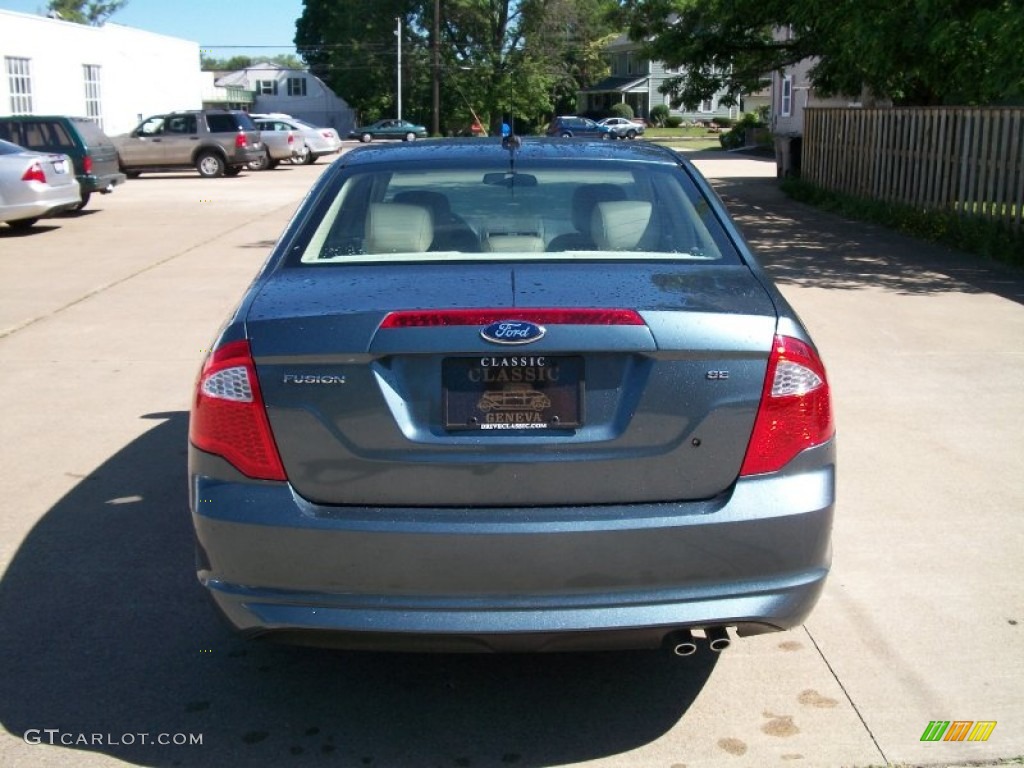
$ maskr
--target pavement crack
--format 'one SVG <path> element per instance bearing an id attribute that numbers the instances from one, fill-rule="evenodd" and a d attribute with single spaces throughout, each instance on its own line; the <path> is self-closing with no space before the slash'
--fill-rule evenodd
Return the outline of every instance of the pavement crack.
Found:
<path id="1" fill-rule="evenodd" d="M 885 765 L 889 765 L 890 762 L 880 745 L 872 730 L 866 721 L 863 715 L 848 691 L 807 626 L 803 625 L 803 629 L 845 697 L 860 721 L 876 748 Z"/>

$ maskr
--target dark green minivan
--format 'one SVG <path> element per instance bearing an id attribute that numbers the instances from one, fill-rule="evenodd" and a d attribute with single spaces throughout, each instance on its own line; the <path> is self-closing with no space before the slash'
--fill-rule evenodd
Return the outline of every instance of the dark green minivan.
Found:
<path id="1" fill-rule="evenodd" d="M 74 164 L 76 176 L 81 187 L 81 202 L 76 209 L 84 208 L 93 192 L 107 194 L 126 180 L 126 176 L 119 171 L 117 150 L 101 128 L 91 119 L 79 117 L 27 115 L 0 116 L 0 138 L 32 150 L 44 152 L 59 152 L 70 156 Z"/>

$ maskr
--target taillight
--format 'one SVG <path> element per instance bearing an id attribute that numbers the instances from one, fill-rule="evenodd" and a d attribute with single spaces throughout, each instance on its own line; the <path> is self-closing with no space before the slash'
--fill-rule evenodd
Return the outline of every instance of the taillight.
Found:
<path id="1" fill-rule="evenodd" d="M 189 439 L 197 448 L 221 456 L 247 476 L 258 479 L 286 480 L 285 474 L 267 417 L 248 341 L 229 342 L 215 350 L 205 361 L 197 382 L 190 422 Z"/>
<path id="2" fill-rule="evenodd" d="M 244 132 L 240 132 L 236 134 L 235 143 L 235 147 L 238 149 L 244 149 L 247 145 L 247 138 Z"/>
<path id="3" fill-rule="evenodd" d="M 289 132 L 287 136 L 287 141 L 288 145 L 292 145 L 294 142 L 294 138 L 293 134 Z"/>
<path id="4" fill-rule="evenodd" d="M 35 181 L 43 183 L 46 183 L 46 179 L 45 174 L 41 165 L 39 162 L 33 162 L 31 166 L 26 170 L 21 178 L 24 181 Z"/>
<path id="5" fill-rule="evenodd" d="M 808 344 L 790 337 L 776 336 L 769 362 L 759 408 L 740 475 L 752 475 L 777 471 L 803 450 L 827 442 L 835 433 L 828 381 L 823 364 L 815 352 Z"/>
<path id="6" fill-rule="evenodd" d="M 90 156 L 86 155 L 83 159 L 83 172 L 86 174 L 91 174 L 93 170 L 93 162 Z"/>

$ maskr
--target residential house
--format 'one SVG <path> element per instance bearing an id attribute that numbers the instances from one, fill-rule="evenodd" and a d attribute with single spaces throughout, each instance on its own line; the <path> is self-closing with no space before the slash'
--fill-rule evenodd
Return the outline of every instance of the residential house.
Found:
<path id="1" fill-rule="evenodd" d="M 599 82 L 580 91 L 578 95 L 578 111 L 583 114 L 606 115 L 615 103 L 625 103 L 631 106 L 636 117 L 648 118 L 652 107 L 661 104 L 668 106 L 671 114 L 680 116 L 685 122 L 707 122 L 716 117 L 738 118 L 742 113 L 752 111 L 768 103 L 767 93 L 754 94 L 742 100 L 740 106 L 724 106 L 721 101 L 724 91 L 704 101 L 694 109 L 672 107 L 670 96 L 661 92 L 662 85 L 671 78 L 678 76 L 679 70 L 667 67 L 661 62 L 648 60 L 641 53 L 641 43 L 632 41 L 624 33 L 610 43 L 602 53 L 610 68 L 610 75 Z"/>
<path id="2" fill-rule="evenodd" d="M 0 56 L 4 67 L 0 81 L 0 114 L 58 114 L 91 117 L 110 135 L 128 132 L 146 115 L 167 110 L 200 108 L 202 87 L 198 43 L 111 23 L 91 26 L 36 15 L 0 10 Z"/>
<path id="3" fill-rule="evenodd" d="M 270 62 L 261 62 L 242 70 L 222 75 L 214 81 L 219 88 L 235 88 L 253 93 L 255 97 L 250 111 L 261 113 L 285 113 L 301 119 L 312 124 L 334 128 L 343 137 L 355 127 L 355 113 L 347 103 L 333 92 L 322 80 L 306 70 L 289 68 Z"/>

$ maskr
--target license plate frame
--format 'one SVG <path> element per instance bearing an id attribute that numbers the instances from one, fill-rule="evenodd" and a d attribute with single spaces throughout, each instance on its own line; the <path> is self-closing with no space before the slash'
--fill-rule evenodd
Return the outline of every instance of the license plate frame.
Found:
<path id="1" fill-rule="evenodd" d="M 447 431 L 462 431 L 508 433 L 533 433 L 537 431 L 572 430 L 582 427 L 584 422 L 584 391 L 585 377 L 583 357 L 568 355 L 479 355 L 443 358 L 442 365 L 443 426 Z"/>

